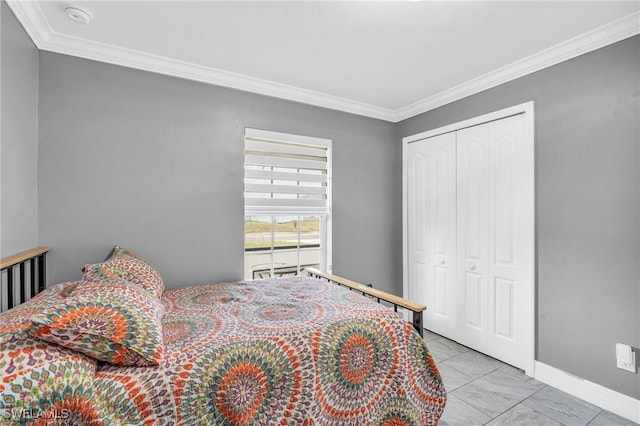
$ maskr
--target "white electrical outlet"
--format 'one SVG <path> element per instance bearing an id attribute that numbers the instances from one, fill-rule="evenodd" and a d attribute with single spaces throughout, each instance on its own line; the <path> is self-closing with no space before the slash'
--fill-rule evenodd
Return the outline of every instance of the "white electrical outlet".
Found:
<path id="1" fill-rule="evenodd" d="M 617 368 L 623 369 L 631 372 L 636 373 L 636 360 L 635 353 L 632 348 L 628 345 L 616 343 L 616 352 Z"/>

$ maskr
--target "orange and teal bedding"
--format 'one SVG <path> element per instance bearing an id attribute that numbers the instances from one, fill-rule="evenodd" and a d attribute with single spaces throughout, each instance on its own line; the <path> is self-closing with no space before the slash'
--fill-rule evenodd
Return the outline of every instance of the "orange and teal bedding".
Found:
<path id="1" fill-rule="evenodd" d="M 85 351 L 87 327 L 98 335 L 134 336 L 137 346 L 142 336 L 127 322 L 142 313 L 128 312 L 129 305 L 104 297 L 94 315 L 75 324 L 86 329 L 82 336 L 55 328 L 56 324 L 71 322 L 68 299 L 78 283 L 57 284 L 26 303 L 0 315 L 0 421 L 7 424 L 172 425 L 435 425 L 444 410 L 446 394 L 441 377 L 422 338 L 390 309 L 335 284 L 311 278 L 294 277 L 196 286 L 164 291 L 159 300 L 162 306 L 147 309 L 152 317 L 161 319 L 162 346 L 143 344 L 140 354 L 153 354 L 145 358 L 118 353 L 128 342 L 98 342 L 108 355 L 95 359 L 96 344 Z M 43 328 L 52 337 L 47 342 L 36 337 Z M 134 360 L 120 366 L 104 360 Z M 42 315 L 56 307 L 55 318 Z"/>

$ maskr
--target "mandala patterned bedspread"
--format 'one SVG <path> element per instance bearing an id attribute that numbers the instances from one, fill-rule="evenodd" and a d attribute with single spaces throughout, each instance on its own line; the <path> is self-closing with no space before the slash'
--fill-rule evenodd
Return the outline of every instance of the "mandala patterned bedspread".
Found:
<path id="1" fill-rule="evenodd" d="M 57 284 L 28 302 L 0 315 L 0 422 L 12 424 L 56 424 L 124 425 L 137 424 L 180 425 L 419 425 L 436 424 L 443 411 L 446 395 L 439 373 L 425 344 L 411 326 L 392 311 L 359 294 L 321 280 L 297 277 L 195 286 L 165 291 L 160 299 L 162 351 L 145 348 L 147 357 L 124 355 L 119 347 L 110 346 L 102 351 L 107 358 L 99 359 L 76 350 L 83 340 L 68 333 L 56 335 L 56 320 L 48 318 L 33 333 L 35 320 L 43 306 L 62 305 L 77 283 Z M 111 356 L 131 365 L 113 365 Z M 157 310 L 151 305 L 146 309 L 152 316 Z M 46 340 L 47 336 L 57 338 L 58 344 Z"/>

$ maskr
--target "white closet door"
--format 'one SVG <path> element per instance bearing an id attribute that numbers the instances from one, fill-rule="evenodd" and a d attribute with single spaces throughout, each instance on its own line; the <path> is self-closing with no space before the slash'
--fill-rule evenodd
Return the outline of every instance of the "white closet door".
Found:
<path id="1" fill-rule="evenodd" d="M 513 365 L 523 367 L 526 343 L 522 341 L 524 334 L 522 328 L 526 323 L 522 316 L 527 314 L 525 294 L 521 287 L 526 277 L 526 259 L 524 255 L 525 228 L 519 224 L 526 215 L 524 171 L 526 167 L 521 153 L 524 128 L 523 116 L 520 115 L 461 130 L 457 132 L 458 148 L 457 170 L 458 208 L 458 254 L 459 258 L 458 277 L 462 293 L 463 326 L 458 337 L 459 342 Z"/>
<path id="2" fill-rule="evenodd" d="M 530 192 L 525 178 L 528 173 L 527 150 L 524 145 L 525 137 L 525 120 L 523 114 L 489 123 L 490 154 L 489 173 L 489 278 L 488 296 L 489 330 L 487 353 L 513 365 L 524 368 L 526 357 L 526 327 L 529 308 L 527 301 L 527 282 L 533 256 L 528 243 L 526 221 L 528 214 L 527 196 Z"/>
<path id="3" fill-rule="evenodd" d="M 456 340 L 465 345 L 485 352 L 489 322 L 488 280 L 489 268 L 488 254 L 489 244 L 489 219 L 489 127 L 485 124 L 457 131 L 457 232 L 458 263 L 457 274 L 460 291 L 460 319 L 462 326 Z"/>
<path id="4" fill-rule="evenodd" d="M 426 328 L 533 374 L 534 339 L 533 308 L 534 223 L 533 140 L 533 103 L 526 103 L 405 138 L 404 206 L 407 220 L 404 232 L 407 263 L 405 287 L 408 297 L 427 306 L 424 322 Z"/>
<path id="5" fill-rule="evenodd" d="M 409 286 L 415 293 L 410 296 L 415 300 L 428 306 L 424 319 L 430 330 L 443 335 L 450 335 L 456 332 L 458 325 L 455 319 L 457 315 L 457 298 L 455 257 L 456 207 L 455 203 L 456 179 L 455 171 L 456 163 L 456 154 L 455 133 L 448 133 L 409 145 L 407 153 L 408 167 L 408 226 L 412 231 L 408 237 L 409 259 Z"/>
<path id="6" fill-rule="evenodd" d="M 426 180 L 428 157 L 428 145 L 419 143 L 408 144 L 406 151 L 407 177 L 407 225 L 410 230 L 407 243 L 408 249 L 407 253 L 409 290 L 409 297 L 417 302 L 425 303 L 428 298 L 427 290 L 428 262 L 426 228 L 427 224 L 426 189 Z"/>

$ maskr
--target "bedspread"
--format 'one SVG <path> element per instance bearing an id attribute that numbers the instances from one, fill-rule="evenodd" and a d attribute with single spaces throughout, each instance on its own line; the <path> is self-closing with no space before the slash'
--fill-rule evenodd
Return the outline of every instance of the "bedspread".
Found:
<path id="1" fill-rule="evenodd" d="M 331 425 L 417 425 L 436 424 L 444 409 L 446 394 L 440 375 L 423 341 L 408 322 L 401 319 L 391 310 L 359 294 L 333 284 L 313 278 L 293 277 L 285 278 L 194 286 L 166 291 L 162 298 L 166 311 L 162 324 L 165 353 L 160 365 L 151 367 L 121 366 L 98 362 L 84 411 L 94 424 L 229 425 L 276 425 L 280 424 Z"/>
<path id="2" fill-rule="evenodd" d="M 443 410 L 445 394 L 441 379 L 426 347 L 411 325 L 400 319 L 390 310 L 360 295 L 329 283 L 309 278 L 286 278 L 282 279 L 208 285 L 167 291 L 163 297 L 167 310 L 163 323 L 166 360 L 161 366 L 152 368 L 104 366 L 95 374 L 95 394 L 108 416 L 123 422 L 154 421 L 179 424 L 387 424 L 395 419 L 410 424 L 434 424 Z"/>

